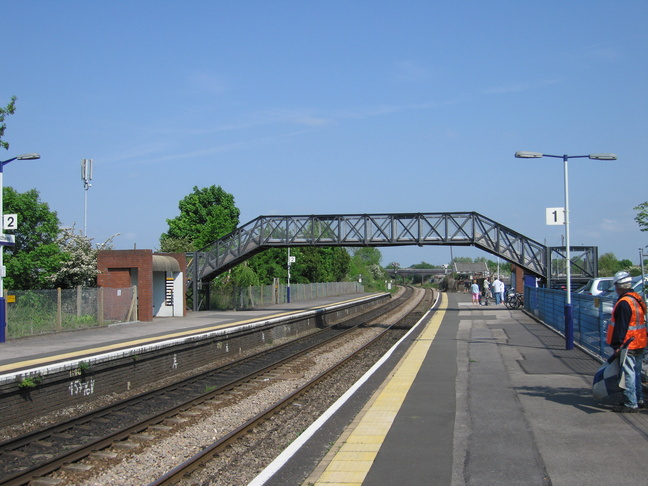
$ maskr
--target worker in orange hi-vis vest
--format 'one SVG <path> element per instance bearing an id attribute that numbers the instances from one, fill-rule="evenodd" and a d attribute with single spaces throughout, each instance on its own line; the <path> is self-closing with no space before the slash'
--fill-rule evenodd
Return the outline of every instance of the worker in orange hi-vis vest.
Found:
<path id="1" fill-rule="evenodd" d="M 635 413 L 640 408 L 644 408 L 644 401 L 641 377 L 644 349 L 648 343 L 648 336 L 646 328 L 646 305 L 641 296 L 632 290 L 631 284 L 632 278 L 627 272 L 622 271 L 616 273 L 612 280 L 619 298 L 613 309 L 612 316 L 607 331 L 607 343 L 618 353 L 623 344 L 632 339 L 628 346 L 628 354 L 622 366 L 625 373 L 625 379 L 624 402 L 612 410 L 616 412 L 625 413 Z"/>

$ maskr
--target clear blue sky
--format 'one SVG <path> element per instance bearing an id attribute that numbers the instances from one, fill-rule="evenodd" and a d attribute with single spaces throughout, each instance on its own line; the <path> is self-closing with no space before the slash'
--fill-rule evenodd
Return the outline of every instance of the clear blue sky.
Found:
<path id="1" fill-rule="evenodd" d="M 234 195 L 243 224 L 261 215 L 476 211 L 538 241 L 559 246 L 564 227 L 545 225 L 545 208 L 564 206 L 563 168 L 561 159 L 515 160 L 516 150 L 575 155 L 609 152 L 619 155 L 615 163 L 576 158 L 569 163 L 572 245 L 599 245 L 599 251 L 638 262 L 638 248 L 648 244 L 648 233 L 639 231 L 633 207 L 648 199 L 648 1 L 593 1 L 288 1 L 0 1 L 3 43 L 0 105 L 5 106 L 13 94 L 18 97 L 16 114 L 7 118 L 5 140 L 12 144 L 2 159 L 28 152 L 41 153 L 41 161 L 17 161 L 5 167 L 4 183 L 22 192 L 35 187 L 64 225 L 83 229 L 84 193 L 80 169 L 81 158 L 94 158 L 94 178 L 88 196 L 88 235 L 98 244 L 117 232 L 116 249 L 156 249 L 168 219 L 178 215 L 178 202 L 195 187 L 218 185 Z M 383 264 L 448 263 L 449 247 L 382 248 Z M 454 248 L 454 256 L 489 256 L 473 248 Z"/>

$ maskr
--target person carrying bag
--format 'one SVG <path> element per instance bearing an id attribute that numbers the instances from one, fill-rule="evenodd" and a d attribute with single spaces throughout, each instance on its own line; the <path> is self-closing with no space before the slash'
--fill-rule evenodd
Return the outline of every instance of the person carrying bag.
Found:
<path id="1" fill-rule="evenodd" d="M 635 338 L 631 338 L 622 345 L 619 353 L 614 353 L 597 371 L 594 376 L 592 390 L 594 398 L 600 400 L 612 395 L 623 392 L 626 388 L 625 381 L 625 374 L 623 364 L 627 358 L 628 346 Z"/>
<path id="2" fill-rule="evenodd" d="M 613 408 L 614 412 L 625 413 L 637 413 L 640 408 L 644 408 L 644 399 L 641 379 L 644 350 L 648 344 L 648 335 L 646 329 L 646 305 L 641 296 L 632 290 L 631 284 L 632 279 L 628 272 L 620 271 L 613 278 L 613 284 L 619 297 L 613 309 L 611 318 L 608 324 L 606 341 L 615 351 L 613 356 L 619 356 L 619 363 L 624 375 L 623 403 Z"/>

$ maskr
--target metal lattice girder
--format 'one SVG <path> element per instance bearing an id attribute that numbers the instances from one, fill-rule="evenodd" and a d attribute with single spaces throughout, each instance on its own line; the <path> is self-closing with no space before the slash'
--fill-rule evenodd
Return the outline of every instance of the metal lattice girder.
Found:
<path id="1" fill-rule="evenodd" d="M 598 276 L 598 248 L 590 246 L 570 246 L 571 272 L 572 277 L 579 278 L 590 278 Z M 548 254 L 550 255 L 549 264 L 549 275 L 552 280 L 556 279 L 560 280 L 565 278 L 566 247 L 548 247 Z"/>
<path id="2" fill-rule="evenodd" d="M 488 218 L 475 213 L 475 246 L 520 266 L 539 276 L 546 276 L 547 266 L 547 252 L 545 246 Z"/>
<path id="3" fill-rule="evenodd" d="M 281 216 L 261 216 L 238 228 L 233 232 L 196 253 L 190 274 L 197 281 L 207 281 L 252 256 L 270 247 L 330 246 L 356 247 L 360 246 L 443 245 L 472 245 L 513 263 L 538 276 L 547 276 L 547 251 L 545 246 L 475 212 L 459 213 L 414 213 L 335 215 Z"/>

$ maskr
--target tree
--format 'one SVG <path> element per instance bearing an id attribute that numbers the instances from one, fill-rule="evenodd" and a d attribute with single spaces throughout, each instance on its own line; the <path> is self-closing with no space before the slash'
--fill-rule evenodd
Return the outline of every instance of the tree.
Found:
<path id="1" fill-rule="evenodd" d="M 47 288 L 51 286 L 51 276 L 60 268 L 64 259 L 63 253 L 57 242 L 60 223 L 56 212 L 51 211 L 46 203 L 40 201 L 37 189 L 32 189 L 24 193 L 19 193 L 11 187 L 5 187 L 3 191 L 4 208 L 7 213 L 15 213 L 20 216 L 18 228 L 14 233 L 15 237 L 15 245 L 5 247 L 7 275 L 4 280 L 5 286 L 12 289 L 27 290 Z"/>
<path id="2" fill-rule="evenodd" d="M 6 126 L 4 122 L 6 116 L 15 114 L 15 105 L 16 97 L 12 96 L 11 100 L 6 107 L 0 107 L 0 147 L 7 149 L 9 148 L 9 143 L 2 140 L 5 132 Z"/>
<path id="3" fill-rule="evenodd" d="M 415 269 L 427 270 L 436 268 L 435 266 L 426 262 L 422 261 L 420 263 L 411 265 L 410 268 Z M 426 277 L 422 275 L 412 275 L 411 279 L 414 284 L 423 284 Z"/>
<path id="4" fill-rule="evenodd" d="M 473 263 L 473 260 L 469 257 L 454 257 L 451 262 L 451 264 L 454 263 Z"/>
<path id="5" fill-rule="evenodd" d="M 609 252 L 600 256 L 598 264 L 599 272 L 599 276 L 613 276 L 617 271 L 621 270 L 621 264 L 613 253 Z"/>
<path id="6" fill-rule="evenodd" d="M 336 282 L 345 280 L 349 272 L 351 258 L 345 248 L 337 247 L 298 247 L 291 249 L 291 256 L 295 257 L 296 263 L 291 266 L 291 283 Z M 258 277 L 261 284 L 267 285 L 272 283 L 273 278 L 279 278 L 283 281 L 287 281 L 287 250 L 283 248 L 271 248 L 251 258 L 246 262 Z"/>
<path id="7" fill-rule="evenodd" d="M 633 266 L 633 264 L 631 260 L 627 259 L 624 259 L 620 261 L 619 264 L 621 268 L 622 269 L 626 270 Z"/>
<path id="8" fill-rule="evenodd" d="M 70 228 L 61 228 L 59 234 L 57 242 L 63 254 L 60 268 L 50 276 L 50 281 L 54 287 L 69 288 L 73 288 L 77 286 L 85 286 L 92 287 L 96 286 L 96 276 L 98 272 L 97 265 L 97 251 L 112 249 L 112 239 L 118 235 L 114 235 L 104 242 L 94 247 L 92 243 L 92 239 L 83 235 L 81 230 L 77 232 L 74 226 Z"/>
<path id="9" fill-rule="evenodd" d="M 344 281 L 350 266 L 350 257 L 345 248 L 337 247 L 303 247 L 295 249 L 292 253 L 296 258 L 297 262 L 292 271 L 294 282 L 299 283 L 332 282 Z"/>
<path id="10" fill-rule="evenodd" d="M 364 247 L 352 250 L 350 268 L 350 277 L 354 280 L 362 276 L 364 286 L 368 288 L 384 288 L 384 283 L 387 277 L 380 264 L 382 260 L 382 254 L 378 248 L 368 247 Z"/>
<path id="11" fill-rule="evenodd" d="M 648 231 L 648 201 L 646 201 L 633 208 L 634 210 L 639 211 L 635 219 L 639 226 L 641 231 Z"/>
<path id="12" fill-rule="evenodd" d="M 160 236 L 161 251 L 168 252 L 188 252 L 198 250 L 233 231 L 239 223 L 240 210 L 235 206 L 233 195 L 226 192 L 219 186 L 213 185 L 207 188 L 199 189 L 195 185 L 192 193 L 184 197 L 179 203 L 180 215 L 172 219 L 167 219 L 169 230 Z"/>
<path id="13" fill-rule="evenodd" d="M 385 289 L 385 281 L 387 278 L 380 264 L 382 259 L 382 254 L 378 248 L 370 247 L 362 247 L 349 250 L 351 256 L 349 265 L 348 278 L 355 281 L 361 277 L 363 286 L 368 289 Z"/>
<path id="14" fill-rule="evenodd" d="M 352 259 L 354 260 L 363 262 L 366 266 L 373 265 L 380 265 L 382 258 L 382 254 L 378 248 L 370 247 L 363 247 L 352 250 Z"/>
<path id="15" fill-rule="evenodd" d="M 278 278 L 285 282 L 287 279 L 287 250 L 283 248 L 270 248 L 252 257 L 245 262 L 249 264 L 250 269 L 257 275 L 259 282 L 263 285 L 268 285 L 272 284 L 274 278 Z"/>

